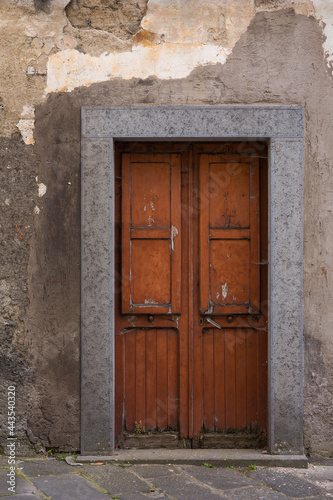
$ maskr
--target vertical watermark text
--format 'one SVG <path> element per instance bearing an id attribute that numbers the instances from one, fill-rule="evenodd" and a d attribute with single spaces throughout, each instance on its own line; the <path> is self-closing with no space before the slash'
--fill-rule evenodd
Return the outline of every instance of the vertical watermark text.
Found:
<path id="1" fill-rule="evenodd" d="M 16 419 L 16 390 L 15 386 L 8 386 L 7 390 L 8 408 L 8 426 L 7 449 L 8 462 L 9 466 L 9 470 L 7 474 L 7 479 L 8 489 L 11 493 L 15 493 L 16 483 L 16 443 L 17 439 L 15 435 Z"/>

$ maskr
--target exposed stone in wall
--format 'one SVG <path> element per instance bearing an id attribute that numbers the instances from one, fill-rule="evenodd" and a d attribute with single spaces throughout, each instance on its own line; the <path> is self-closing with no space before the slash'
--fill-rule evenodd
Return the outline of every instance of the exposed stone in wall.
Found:
<path id="1" fill-rule="evenodd" d="M 74 27 L 85 29 L 96 29 L 110 32 L 121 39 L 130 39 L 139 30 L 141 21 L 147 9 L 148 0 L 72 0 L 66 8 L 66 12 L 69 20 Z"/>

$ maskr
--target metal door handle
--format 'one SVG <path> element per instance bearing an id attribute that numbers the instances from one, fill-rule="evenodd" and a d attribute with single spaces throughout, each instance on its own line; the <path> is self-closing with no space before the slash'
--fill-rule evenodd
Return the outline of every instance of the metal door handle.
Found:
<path id="1" fill-rule="evenodd" d="M 214 326 L 219 329 L 222 329 L 222 327 L 217 323 L 215 321 L 208 317 L 204 318 L 206 319 L 206 321 Z"/>

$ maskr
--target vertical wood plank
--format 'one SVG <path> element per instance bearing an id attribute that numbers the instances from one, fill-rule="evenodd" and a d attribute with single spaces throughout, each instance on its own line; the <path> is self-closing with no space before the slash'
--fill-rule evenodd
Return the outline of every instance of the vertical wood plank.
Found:
<path id="1" fill-rule="evenodd" d="M 145 343 L 146 349 L 146 414 L 145 427 L 149 429 L 153 429 L 157 426 L 156 419 L 156 374 L 157 370 L 156 363 L 156 345 L 157 329 L 146 329 L 146 341 Z"/>
<path id="2" fill-rule="evenodd" d="M 168 333 L 168 342 L 167 353 L 168 357 L 167 361 L 168 373 L 168 399 L 167 403 L 168 413 L 168 428 L 175 430 L 178 429 L 179 401 L 179 378 L 178 361 L 179 357 L 178 352 L 178 335 L 176 330 L 170 330 Z"/>
<path id="3" fill-rule="evenodd" d="M 247 424 L 251 427 L 255 428 L 258 421 L 257 406 L 257 368 L 258 364 L 257 357 L 257 332 L 251 329 L 247 329 L 246 342 L 247 368 Z"/>
<path id="4" fill-rule="evenodd" d="M 200 289 L 199 295 L 200 311 L 202 313 L 209 309 L 210 296 L 209 281 L 210 272 L 209 245 L 209 164 L 208 155 L 200 155 L 199 160 L 199 208 L 200 212 L 199 217 L 199 229 L 200 273 L 199 277 Z"/>
<path id="5" fill-rule="evenodd" d="M 235 335 L 233 329 L 226 329 L 225 332 L 225 394 L 226 416 L 226 428 L 235 429 L 236 427 L 236 402 L 235 395 L 236 391 L 235 376 Z"/>
<path id="6" fill-rule="evenodd" d="M 168 420 L 168 406 L 167 402 L 168 396 L 168 378 L 167 355 L 167 331 L 163 330 L 157 330 L 157 353 L 156 357 L 157 371 L 157 409 L 156 407 L 157 415 L 157 425 L 160 430 L 166 429 Z"/>
<path id="7" fill-rule="evenodd" d="M 130 299 L 131 295 L 130 285 L 130 268 L 131 264 L 130 259 L 130 235 L 131 213 L 131 193 L 130 170 L 131 155 L 127 154 L 122 154 L 122 201 L 121 214 L 122 232 L 121 236 L 122 244 L 121 269 L 122 283 L 122 312 L 127 312 L 131 310 L 131 303 Z"/>
<path id="8" fill-rule="evenodd" d="M 145 417 L 146 419 L 145 409 L 146 391 L 145 393 L 146 370 L 146 361 L 145 338 L 146 334 L 145 330 L 139 330 L 138 328 L 136 335 L 136 360 L 135 383 L 136 397 L 136 422 L 145 426 Z"/>
<path id="9" fill-rule="evenodd" d="M 246 427 L 246 401 L 247 397 L 246 392 L 246 344 L 245 335 L 244 329 L 235 329 L 235 343 L 236 373 L 236 426 L 239 430 Z"/>
<path id="10" fill-rule="evenodd" d="M 115 337 L 115 347 L 117 355 L 117 361 L 115 373 L 115 436 L 119 436 L 121 434 L 123 423 L 123 418 L 125 409 L 124 406 L 124 371 L 125 359 L 124 361 L 125 336 L 117 334 Z"/>
<path id="11" fill-rule="evenodd" d="M 260 227 L 259 223 L 260 219 L 260 215 L 259 168 L 259 162 L 258 158 L 251 159 L 250 174 L 250 228 L 251 240 L 250 247 L 251 251 L 250 260 L 250 282 L 251 286 L 250 303 L 252 307 L 252 312 L 260 312 L 260 231 Z"/>
<path id="12" fill-rule="evenodd" d="M 205 429 L 214 430 L 214 392 L 215 388 L 214 373 L 214 329 L 209 329 L 204 332 L 202 337 L 203 339 L 203 401 L 204 399 L 203 421 Z"/>
<path id="13" fill-rule="evenodd" d="M 214 427 L 218 430 L 225 428 L 225 391 L 224 393 L 225 385 L 225 377 L 224 354 L 225 345 L 224 342 L 224 330 L 220 331 L 216 331 L 214 335 L 214 367 L 215 389 L 214 398 L 215 396 L 215 420 Z"/>
<path id="14" fill-rule="evenodd" d="M 190 180 L 191 216 L 189 222 L 189 240 L 190 244 L 189 253 L 189 327 L 190 350 L 189 377 L 190 384 L 189 391 L 190 413 L 190 430 L 189 437 L 193 437 L 200 436 L 202 430 L 203 420 L 203 379 L 202 372 L 203 368 L 202 343 L 203 329 L 198 320 L 198 314 L 200 310 L 200 291 L 201 269 L 204 265 L 201 260 L 200 252 L 201 248 L 200 223 L 202 203 L 201 194 L 201 189 L 205 176 L 201 171 L 200 160 L 200 154 L 193 154 L 194 148 L 190 150 L 193 166 L 192 170 L 190 164 Z"/>
<path id="15" fill-rule="evenodd" d="M 125 334 L 125 359 L 124 368 L 125 390 L 125 413 L 126 429 L 129 430 L 133 429 L 135 423 L 136 415 L 136 390 L 135 386 L 136 362 L 136 332 L 132 331 Z"/>
<path id="16" fill-rule="evenodd" d="M 267 428 L 267 407 L 268 403 L 267 398 L 267 331 L 258 331 L 258 360 L 257 383 L 257 389 L 258 411 L 258 420 L 259 428 L 263 431 L 264 435 Z"/>
<path id="17" fill-rule="evenodd" d="M 181 160 L 179 155 L 171 155 L 171 226 L 170 230 L 171 234 L 171 264 L 172 268 L 171 273 L 171 306 L 173 312 L 178 313 L 181 309 Z"/>
<path id="18" fill-rule="evenodd" d="M 192 193 L 191 184 L 192 172 L 189 168 L 190 162 L 189 153 L 187 150 L 182 156 L 182 162 L 185 172 L 182 172 L 181 179 L 182 186 L 181 191 L 182 200 L 181 213 L 182 224 L 181 241 L 182 248 L 181 257 L 181 262 L 183 274 L 183 278 L 181 281 L 181 294 L 183 298 L 181 305 L 181 313 L 179 321 L 179 400 L 179 425 L 180 435 L 187 437 L 191 435 L 192 424 L 190 415 L 193 413 L 190 411 L 191 405 L 191 392 L 190 388 L 191 370 L 189 359 L 190 354 L 189 349 L 189 338 L 191 335 L 192 310 L 191 305 L 193 291 L 190 282 L 190 252 L 191 228 L 190 219 L 192 215 Z"/>

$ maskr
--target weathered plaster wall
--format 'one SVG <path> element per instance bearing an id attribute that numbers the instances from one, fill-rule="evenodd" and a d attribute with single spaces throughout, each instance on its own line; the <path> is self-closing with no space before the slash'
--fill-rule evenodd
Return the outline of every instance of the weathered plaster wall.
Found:
<path id="1" fill-rule="evenodd" d="M 1 371 L 4 387 L 14 381 L 18 388 L 18 429 L 23 441 L 65 449 L 79 449 L 80 247 L 80 106 L 85 105 L 152 105 L 297 104 L 305 108 L 305 247 L 304 288 L 305 379 L 305 445 L 313 453 L 332 454 L 333 382 L 332 371 L 333 349 L 330 336 L 333 328 L 332 299 L 333 235 L 330 229 L 333 206 L 333 150 L 332 145 L 333 85 L 331 70 L 333 55 L 333 12 L 330 0 L 238 0 L 215 0 L 202 6 L 198 0 L 155 0 L 135 2 L 89 0 L 82 6 L 80 0 L 34 0 L 2 0 L 0 27 L 0 92 L 1 188 L 0 192 L 2 253 L 0 283 L 1 309 L 0 326 L 2 345 Z M 7 436 L 3 417 L 1 435 Z"/>

